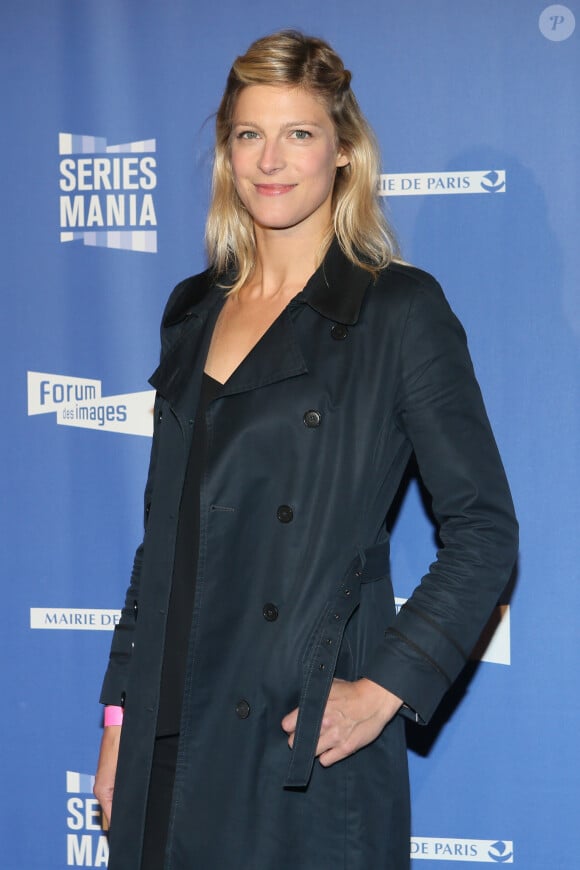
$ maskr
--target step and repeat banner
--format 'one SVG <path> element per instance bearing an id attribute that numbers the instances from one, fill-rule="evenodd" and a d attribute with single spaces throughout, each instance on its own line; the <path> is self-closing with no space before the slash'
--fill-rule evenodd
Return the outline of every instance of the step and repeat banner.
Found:
<path id="1" fill-rule="evenodd" d="M 230 64 L 257 36 L 293 26 L 331 41 L 352 71 L 355 91 L 380 140 L 384 160 L 380 188 L 407 260 L 437 275 L 467 331 L 474 361 L 510 480 L 521 526 L 521 555 L 517 570 L 466 670 L 428 728 L 409 727 L 413 828 L 410 848 L 414 867 L 512 863 L 525 870 L 574 870 L 580 866 L 578 837 L 580 693 L 578 659 L 580 499 L 580 112 L 580 2 L 552 5 L 534 0 L 360 0 L 296 0 L 292 3 L 166 0 L 3 0 L 0 14 L 2 233 L 3 498 L 2 503 L 2 755 L 1 866 L 6 870 L 62 870 L 67 867 L 106 867 L 108 845 L 91 787 L 101 733 L 100 684 L 141 527 L 141 498 L 150 446 L 152 393 L 146 380 L 157 364 L 159 315 L 174 283 L 204 267 L 203 227 L 209 192 L 213 120 Z M 413 475 L 394 525 L 393 575 L 399 602 L 409 594 L 434 555 L 437 542 Z"/>

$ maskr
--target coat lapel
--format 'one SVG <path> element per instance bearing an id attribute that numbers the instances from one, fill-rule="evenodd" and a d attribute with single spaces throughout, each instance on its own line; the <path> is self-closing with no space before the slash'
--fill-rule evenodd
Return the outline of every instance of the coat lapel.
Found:
<path id="1" fill-rule="evenodd" d="M 288 308 L 283 311 L 240 364 L 224 385 L 221 396 L 232 395 L 256 389 L 280 381 L 306 373 L 307 369 Z"/>
<path id="2" fill-rule="evenodd" d="M 351 263 L 342 252 L 335 238 L 323 263 L 310 279 L 302 292 L 298 294 L 272 325 L 224 385 L 222 395 L 231 395 L 254 389 L 306 373 L 308 369 L 296 334 L 292 312 L 298 305 L 307 305 L 325 318 L 337 323 L 353 325 L 357 323 L 365 293 L 373 278 L 369 272 Z"/>
<path id="3" fill-rule="evenodd" d="M 169 301 L 163 319 L 162 338 L 165 349 L 159 366 L 148 381 L 168 402 L 183 425 L 194 416 L 204 367 L 213 330 L 224 300 L 223 292 L 218 288 L 210 287 L 205 274 L 199 278 L 190 279 L 177 287 Z"/>
<path id="4" fill-rule="evenodd" d="M 335 239 L 321 267 L 311 278 L 304 289 L 280 315 L 224 384 L 221 396 L 235 395 L 307 373 L 308 369 L 296 334 L 291 310 L 297 305 L 304 303 L 327 319 L 344 324 L 353 324 L 357 322 L 364 294 L 371 280 L 370 273 L 348 262 Z M 160 365 L 148 381 L 167 400 L 183 424 L 194 414 L 212 333 L 224 300 L 224 291 L 212 283 L 207 272 L 179 284 L 170 298 L 163 319 L 163 335 L 165 350 Z"/>

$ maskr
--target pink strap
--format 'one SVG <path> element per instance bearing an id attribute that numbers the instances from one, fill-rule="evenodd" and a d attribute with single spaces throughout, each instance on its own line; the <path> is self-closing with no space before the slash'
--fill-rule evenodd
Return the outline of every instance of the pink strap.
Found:
<path id="1" fill-rule="evenodd" d="M 104 709 L 104 726 L 118 726 L 123 724 L 123 708 L 119 706 L 107 705 Z"/>

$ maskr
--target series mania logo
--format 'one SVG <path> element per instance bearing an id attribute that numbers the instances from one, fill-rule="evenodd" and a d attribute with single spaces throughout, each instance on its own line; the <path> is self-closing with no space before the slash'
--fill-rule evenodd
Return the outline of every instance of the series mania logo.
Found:
<path id="1" fill-rule="evenodd" d="M 105 833 L 102 814 L 98 802 L 93 795 L 94 776 L 73 771 L 67 771 L 66 778 L 67 840 L 66 845 L 67 867 L 107 867 L 109 852 L 108 841 Z"/>
<path id="2" fill-rule="evenodd" d="M 80 240 L 86 245 L 152 253 L 157 253 L 157 223 L 153 193 L 157 185 L 156 140 L 152 139 L 108 146 L 106 138 L 65 133 L 59 133 L 60 173 L 60 242 Z"/>

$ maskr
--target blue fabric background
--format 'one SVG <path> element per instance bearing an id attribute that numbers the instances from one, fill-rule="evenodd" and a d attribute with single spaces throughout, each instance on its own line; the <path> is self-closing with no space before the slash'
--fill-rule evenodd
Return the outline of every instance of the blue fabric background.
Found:
<path id="1" fill-rule="evenodd" d="M 414 837 L 513 842 L 513 862 L 526 870 L 575 870 L 580 861 L 577 836 L 580 704 L 578 657 L 580 486 L 580 300 L 579 29 L 560 42 L 546 37 L 537 23 L 546 4 L 524 0 L 431 0 L 296 1 L 285 6 L 259 0 L 199 4 L 190 0 L 4 0 L 0 13 L 2 248 L 3 487 L 2 514 L 2 758 L 1 863 L 5 870 L 59 870 L 67 866 L 105 866 L 88 774 L 95 769 L 102 720 L 97 699 L 110 641 L 109 631 L 48 631 L 30 629 L 30 608 L 120 608 L 141 523 L 141 496 L 150 442 L 149 438 L 56 425 L 54 414 L 27 416 L 26 371 L 101 379 L 104 395 L 143 391 L 158 356 L 158 319 L 173 284 L 204 267 L 202 239 L 211 164 L 212 121 L 232 58 L 258 36 L 289 25 L 328 38 L 354 73 L 353 87 L 381 142 L 384 173 L 506 171 L 506 193 L 391 197 L 388 207 L 407 259 L 437 275 L 469 335 L 471 351 L 509 477 L 521 525 L 521 556 L 516 583 L 506 598 L 511 614 L 511 665 L 482 663 L 457 687 L 431 729 L 410 733 Z M 158 252 L 151 254 L 59 241 L 59 136 L 61 132 L 105 137 L 110 144 L 156 139 Z M 434 532 L 412 481 L 394 529 L 393 575 L 397 596 L 409 594 L 435 552 Z M 483 861 L 504 863 L 510 851 L 499 846 Z M 77 852 L 66 849 L 69 834 L 78 835 Z M 457 866 L 460 851 L 437 866 Z M 566 4 L 580 21 L 579 0 Z"/>

